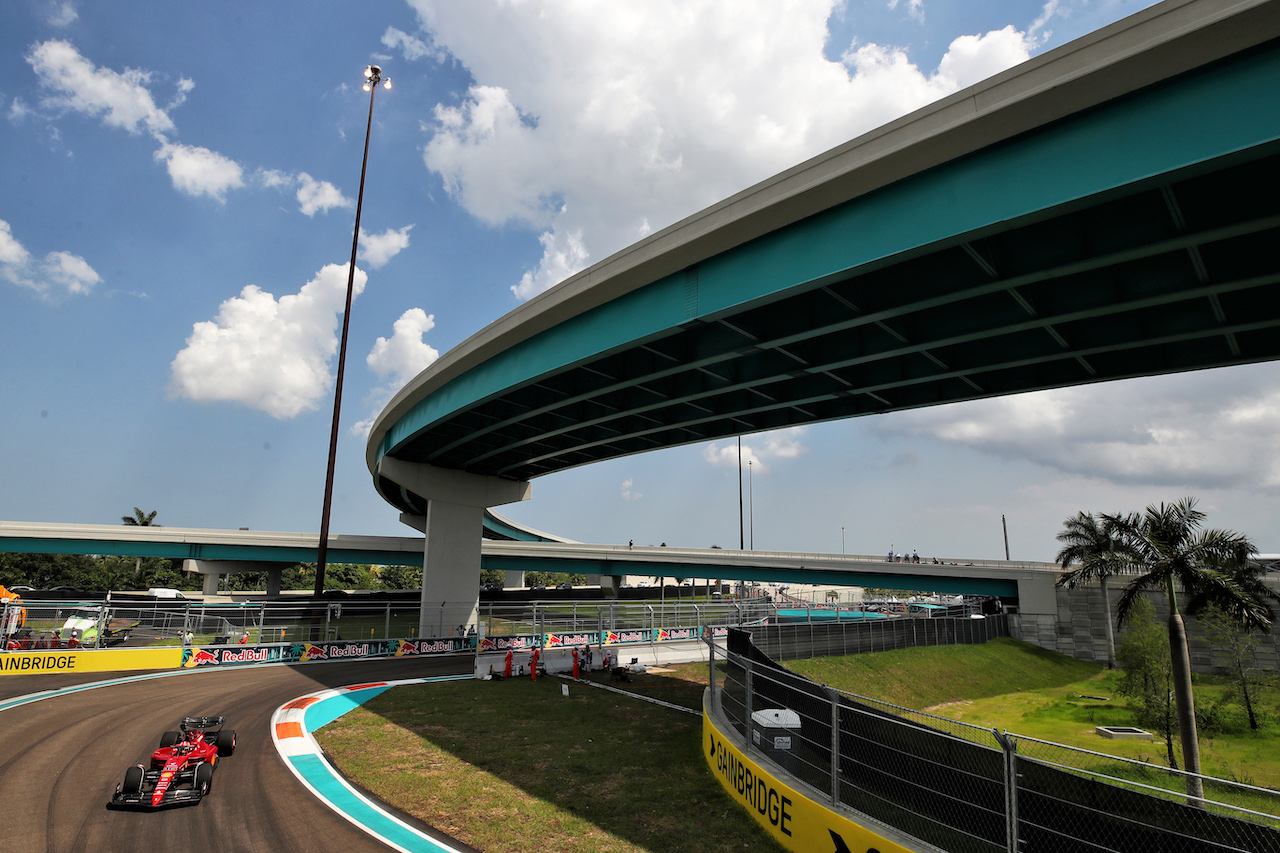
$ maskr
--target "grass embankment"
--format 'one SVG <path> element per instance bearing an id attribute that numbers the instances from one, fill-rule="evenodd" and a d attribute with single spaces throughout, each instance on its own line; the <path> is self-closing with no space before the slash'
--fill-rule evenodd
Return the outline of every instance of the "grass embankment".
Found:
<path id="1" fill-rule="evenodd" d="M 781 849 L 724 792 L 708 770 L 701 748 L 701 717 L 576 683 L 565 698 L 560 679 L 545 677 L 534 682 L 527 678 L 490 682 L 466 681 L 391 689 L 324 728 L 316 736 L 346 775 L 390 804 L 479 849 L 536 853 L 675 851 L 777 851 Z M 628 689 L 700 712 L 706 666 L 688 666 L 671 673 L 639 675 Z"/>
<path id="2" fill-rule="evenodd" d="M 789 668 L 830 686 L 988 728 L 996 728 L 1038 739 L 1165 766 L 1166 749 L 1162 738 L 1152 741 L 1107 739 L 1096 734 L 1095 726 L 1141 726 L 1124 697 L 1116 695 L 1122 673 L 1105 669 L 1102 665 L 1079 661 L 1014 640 L 1000 639 L 981 645 L 919 648 L 864 655 L 786 662 Z M 1256 705 L 1262 711 L 1263 725 L 1257 732 L 1250 730 L 1239 705 L 1222 706 L 1216 723 L 1200 725 L 1201 768 L 1204 774 L 1280 790 L 1280 688 L 1273 683 L 1258 695 Z M 1196 676 L 1194 688 L 1197 708 L 1202 719 L 1228 691 L 1227 683 L 1219 677 Z M 1180 761 L 1180 746 L 1174 750 Z"/>

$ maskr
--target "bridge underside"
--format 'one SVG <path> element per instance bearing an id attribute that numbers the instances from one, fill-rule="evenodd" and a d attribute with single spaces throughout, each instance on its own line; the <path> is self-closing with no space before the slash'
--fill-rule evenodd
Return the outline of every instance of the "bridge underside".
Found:
<path id="1" fill-rule="evenodd" d="M 1128 96 L 922 173 L 701 262 L 538 334 L 421 402 L 384 439 L 381 451 L 402 461 L 519 480 L 615 456 L 783 427 L 1063 386 L 1263 361 L 1280 357 L 1280 123 L 1274 93 L 1280 90 L 1280 50 L 1273 45 Z M 422 512 L 419 496 L 375 475 L 381 494 L 404 511 Z"/>

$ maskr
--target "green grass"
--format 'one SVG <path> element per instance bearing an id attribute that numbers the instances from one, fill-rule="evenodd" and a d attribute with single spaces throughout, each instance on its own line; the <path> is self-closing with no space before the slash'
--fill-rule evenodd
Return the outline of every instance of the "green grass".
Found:
<path id="1" fill-rule="evenodd" d="M 1121 674 L 1096 664 L 1078 661 L 1015 640 L 999 639 L 982 645 L 919 648 L 856 656 L 786 662 L 787 667 L 833 687 L 990 729 L 995 728 L 1053 743 L 1167 767 L 1166 746 L 1158 731 L 1155 742 L 1104 738 L 1096 733 L 1096 726 L 1141 726 L 1125 698 L 1116 694 Z M 1203 774 L 1280 791 L 1280 688 L 1273 683 L 1257 697 L 1264 723 L 1257 732 L 1249 729 L 1242 711 L 1232 706 L 1223 714 L 1219 727 L 1202 726 L 1200 738 L 1201 767 Z M 1096 771 L 1180 789 L 1180 783 L 1167 776 L 1100 760 L 1083 764 Z M 1219 700 L 1228 686 L 1222 678 L 1197 675 L 1194 686 L 1197 708 L 1203 713 Z M 1039 758 L 1080 767 L 1082 760 L 1054 747 L 1023 741 L 1018 751 Z M 1271 814 L 1280 814 L 1280 797 L 1249 797 L 1231 793 L 1222 799 Z M 1175 744 L 1175 754 L 1181 762 L 1180 745 Z"/>
<path id="2" fill-rule="evenodd" d="M 1101 665 L 1077 660 L 1022 642 L 1004 638 L 977 645 L 934 646 L 849 656 L 785 661 L 787 667 L 817 682 L 913 709 L 923 709 L 946 703 L 1057 687 L 1098 677 L 1106 670 Z"/>
<path id="3" fill-rule="evenodd" d="M 390 804 L 482 850 L 557 853 L 656 851 L 776 851 L 781 849 L 729 798 L 709 771 L 701 752 L 701 717 L 575 683 L 565 698 L 560 679 L 545 677 L 534 682 L 526 678 L 489 682 L 471 681 L 393 688 L 322 729 L 316 737 L 347 775 Z M 706 666 L 681 668 L 677 674 L 636 676 L 635 692 L 700 711 Z"/>

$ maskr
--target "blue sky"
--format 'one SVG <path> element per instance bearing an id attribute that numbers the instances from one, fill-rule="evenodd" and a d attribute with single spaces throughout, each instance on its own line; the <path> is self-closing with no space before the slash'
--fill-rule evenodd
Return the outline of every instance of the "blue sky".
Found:
<path id="1" fill-rule="evenodd" d="M 366 425 L 392 393 L 437 356 L 564 277 L 711 203 L 932 100 L 1146 7 L 1146 2 L 1069 1 L 971 3 L 935 0 L 651 2 L 327 2 L 214 5 L 164 2 L 73 3 L 15 0 L 0 7 L 0 332 L 0 519 L 114 524 L 137 505 L 168 526 L 318 530 L 340 322 L 368 102 L 360 72 L 376 62 L 394 84 L 377 94 L 346 375 L 332 530 L 336 533 L 408 533 L 373 489 L 364 462 Z M 750 538 L 758 549 L 880 553 L 892 546 L 932 555 L 1003 557 L 1002 514 L 1013 558 L 1050 559 L 1062 520 L 1080 510 L 1121 511 L 1195 494 L 1212 524 L 1248 532 L 1264 551 L 1280 552 L 1279 368 L 1265 365 L 995 400 L 748 437 Z M 499 510 L 518 520 L 584 541 L 735 547 L 739 538 L 736 449 L 721 441 L 618 460 L 535 480 L 532 501 Z"/>

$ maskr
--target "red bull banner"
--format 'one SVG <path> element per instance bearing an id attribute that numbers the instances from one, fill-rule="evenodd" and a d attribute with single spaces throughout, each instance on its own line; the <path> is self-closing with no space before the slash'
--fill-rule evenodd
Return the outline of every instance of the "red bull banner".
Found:
<path id="1" fill-rule="evenodd" d="M 480 641 L 479 652 L 497 652 L 509 649 L 518 650 L 527 650 L 536 646 L 537 635 L 506 635 L 502 636 L 486 636 Z"/>
<path id="2" fill-rule="evenodd" d="M 220 646 L 183 649 L 182 667 L 197 667 L 265 663 L 287 663 L 444 654 L 466 652 L 473 648 L 468 638 L 438 638 L 433 639 L 374 641 L 344 641 L 306 642 L 260 646 Z"/>
<path id="3" fill-rule="evenodd" d="M 603 635 L 602 644 L 609 645 L 649 642 L 653 639 L 653 632 L 648 629 L 636 629 L 632 630 L 606 631 Z"/>
<path id="4" fill-rule="evenodd" d="M 552 648 L 572 648 L 600 644 L 600 632 L 577 632 L 573 633 L 549 634 L 545 635 L 545 647 Z"/>

